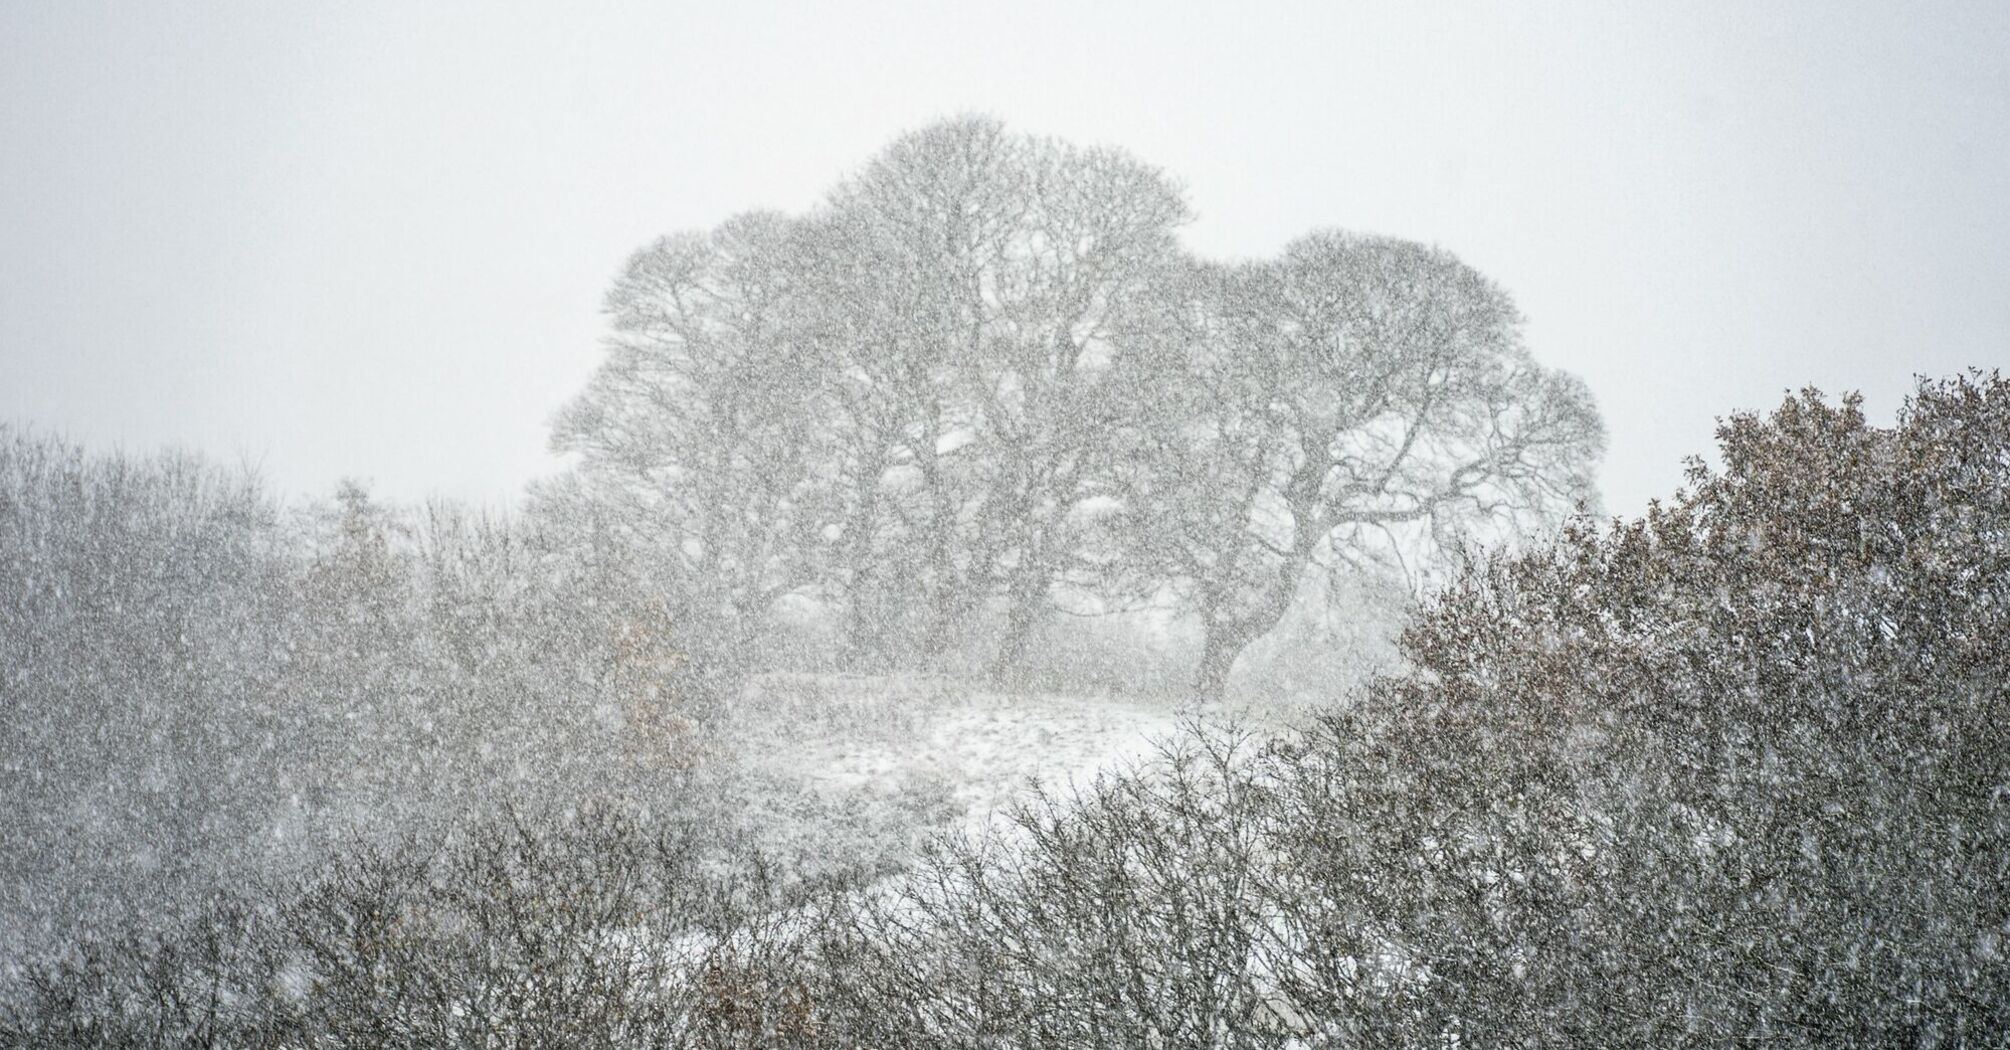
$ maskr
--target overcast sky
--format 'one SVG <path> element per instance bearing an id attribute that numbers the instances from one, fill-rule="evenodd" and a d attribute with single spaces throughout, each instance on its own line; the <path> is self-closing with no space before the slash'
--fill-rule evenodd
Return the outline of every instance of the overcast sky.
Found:
<path id="1" fill-rule="evenodd" d="M 1887 419 L 1916 374 L 2010 365 L 2010 4 L 1491 5 L 837 4 L 130 3 L 0 0 L 0 415 L 103 448 L 190 447 L 256 463 L 289 495 L 325 494 L 347 474 L 398 500 L 438 493 L 501 502 L 558 465 L 544 450 L 548 421 L 598 361 L 601 294 L 629 252 L 661 232 L 710 226 L 746 208 L 802 209 L 901 131 L 956 113 L 986 112 L 1021 130 L 1123 147 L 1181 179 L 1198 214 L 1187 243 L 1215 257 L 1262 257 L 1310 228 L 1339 227 L 1436 242 L 1501 282 L 1521 303 L 1536 356 L 1586 378 L 1612 431 L 1603 482 L 1610 511 L 1632 514 L 1679 483 L 1681 456 L 1707 449 L 1717 415 L 1775 404 L 1787 388 L 1861 389 Z"/>

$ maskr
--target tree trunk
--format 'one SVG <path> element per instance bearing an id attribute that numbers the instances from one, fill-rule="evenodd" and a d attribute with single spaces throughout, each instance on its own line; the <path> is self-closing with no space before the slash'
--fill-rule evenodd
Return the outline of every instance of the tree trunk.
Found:
<path id="1" fill-rule="evenodd" d="M 848 536 L 845 551 L 849 572 L 845 626 L 845 666 L 854 671 L 877 670 L 887 657 L 884 595 L 881 591 L 879 554 L 876 546 L 881 526 L 878 487 L 884 471 L 884 454 L 875 454 L 854 477 L 854 507 L 846 526 Z"/>
<path id="2" fill-rule="evenodd" d="M 870 673 L 880 670 L 886 662 L 885 627 L 882 618 L 883 606 L 877 591 L 878 583 L 868 571 L 854 574 L 846 614 L 844 666 L 853 673 Z"/>
<path id="3" fill-rule="evenodd" d="M 1037 621 L 1045 595 L 1043 587 L 1015 585 L 1009 594 L 1005 629 L 991 668 L 992 677 L 1001 682 L 1022 663 L 1031 631 Z"/>
<path id="4" fill-rule="evenodd" d="M 924 664 L 934 671 L 946 670 L 947 656 L 965 612 L 960 607 L 965 581 L 956 578 L 954 551 L 958 519 L 949 480 L 945 477 L 939 451 L 942 431 L 941 406 L 932 400 L 927 407 L 926 427 L 921 441 L 912 447 L 922 478 L 927 508 L 929 533 L 922 547 L 922 562 L 918 569 L 920 599 L 927 612 L 919 641 Z"/>
<path id="5" fill-rule="evenodd" d="M 1202 653 L 1194 685 L 1194 699 L 1200 703 L 1218 703 L 1224 698 L 1226 685 L 1233 666 L 1249 639 L 1247 634 L 1233 630 L 1229 625 L 1209 620 L 1205 625 Z"/>
<path id="6" fill-rule="evenodd" d="M 1209 598 L 1202 610 L 1204 637 L 1202 657 L 1195 684 L 1196 700 L 1203 703 L 1218 702 L 1223 698 L 1229 673 L 1240 654 L 1251 643 L 1265 636 L 1281 622 L 1296 596 L 1299 585 L 1311 560 L 1312 542 L 1301 541 L 1291 556 L 1277 567 L 1269 583 L 1250 605 L 1230 604 L 1217 594 Z M 1235 614 L 1223 611 L 1225 605 L 1242 610 Z M 1307 534 L 1301 526 L 1301 536 Z"/>
<path id="7" fill-rule="evenodd" d="M 1226 684 L 1234 664 L 1248 645 L 1266 635 L 1280 623 L 1295 594 L 1297 574 L 1303 571 L 1301 567 L 1280 569 L 1274 582 L 1254 605 L 1235 615 L 1203 610 L 1203 652 L 1195 683 L 1195 699 L 1201 703 L 1219 702 L 1224 698 Z"/>
<path id="8" fill-rule="evenodd" d="M 956 638 L 956 627 L 965 620 L 967 614 L 958 595 L 954 591 L 931 588 L 924 600 L 928 611 L 920 642 L 920 649 L 924 666 L 939 673 L 948 670 L 949 653 Z"/>

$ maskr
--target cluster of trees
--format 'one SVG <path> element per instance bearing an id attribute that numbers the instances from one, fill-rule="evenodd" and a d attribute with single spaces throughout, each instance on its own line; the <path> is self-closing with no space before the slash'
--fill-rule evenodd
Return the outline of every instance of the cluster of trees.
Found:
<path id="1" fill-rule="evenodd" d="M 502 797 L 570 798 L 650 783 L 690 758 L 690 726 L 705 706 L 686 676 L 662 610 L 621 567 L 619 554 L 546 521 L 487 517 L 439 503 L 418 514 L 393 513 L 350 484 L 332 502 L 286 511 L 250 476 L 186 456 L 94 456 L 56 439 L 0 426 L 0 944 L 0 958 L 20 961 L 94 930 L 137 922 L 236 878 L 295 870 L 347 835 L 392 836 L 453 821 Z"/>
<path id="2" fill-rule="evenodd" d="M 1404 633 L 1405 668 L 1281 740 L 1203 727 L 1153 764 L 1023 808 L 1005 840 L 941 843 L 907 874 L 806 884 L 735 843 L 684 776 L 708 702 L 754 659 L 784 598 L 819 602 L 859 666 L 985 657 L 1009 669 L 1055 604 L 1174 601 L 1202 630 L 1197 689 L 1218 694 L 1238 656 L 1328 576 L 1541 524 L 1587 494 L 1599 423 L 1581 386 L 1529 361 L 1508 298 L 1447 253 L 1391 239 L 1314 234 L 1267 262 L 1225 266 L 1186 257 L 1172 236 L 1186 208 L 1164 177 L 1120 154 L 1025 138 L 967 119 L 904 137 L 807 217 L 749 216 L 639 252 L 612 293 L 609 359 L 556 428 L 577 463 L 512 520 L 440 506 L 400 514 L 346 485 L 331 502 L 289 512 L 249 477 L 184 456 L 92 457 L 62 442 L 0 427 L 0 956 L 0 1046 L 1230 1046 L 1985 1045 L 2010 1027 L 2010 383 L 1994 373 L 1921 384 L 1890 429 L 1812 391 L 1719 428 L 1721 468 L 1693 465 L 1687 488 L 1634 522 L 1576 522 L 1532 550 L 1466 565 Z"/>
<path id="3" fill-rule="evenodd" d="M 1634 522 L 1577 526 L 1546 548 L 1476 567 L 1429 604 L 1404 636 L 1412 666 L 1294 740 L 1260 752 L 1228 735 L 1172 756 L 1156 773 L 1106 782 L 1084 797 L 1026 813 L 1027 849 L 1011 854 L 951 850 L 902 901 L 872 910 L 869 963 L 835 979 L 829 1000 L 917 1006 L 861 1011 L 863 1042 L 924 1046 L 1801 1046 L 1994 1045 L 2010 1026 L 2010 600 L 2010 382 L 1995 374 L 1921 385 L 1894 429 L 1868 426 L 1855 397 L 1833 405 L 1809 390 L 1767 417 L 1735 416 L 1720 429 L 1722 471 L 1693 466 L 1688 490 Z"/>
<path id="4" fill-rule="evenodd" d="M 1398 241 L 1330 234 L 1304 238 L 1275 261 L 1227 267 L 1192 259 L 1176 243 L 1187 205 L 1164 175 L 1120 153 L 1013 135 L 988 120 L 960 120 L 903 137 L 805 217 L 753 214 L 637 252 L 607 300 L 614 330 L 605 364 L 556 424 L 555 443 L 578 458 L 513 520 L 436 504 L 411 514 L 380 506 L 352 484 L 318 507 L 283 508 L 252 477 L 187 456 L 91 456 L 61 441 L 0 427 L 0 876 L 0 952 L 17 959 L 247 874 L 296 871 L 346 834 L 376 838 L 449 823 L 501 797 L 572 800 L 659 782 L 695 751 L 694 721 L 773 648 L 773 616 L 785 598 L 810 600 L 841 637 L 850 667 L 1019 665 L 1040 621 L 1063 600 L 1093 610 L 1171 601 L 1203 632 L 1199 692 L 1218 696 L 1237 655 L 1276 625 L 1319 569 L 1349 566 L 1486 527 L 1544 520 L 1587 493 L 1600 425 L 1581 387 L 1530 362 L 1505 295 L 1446 253 Z"/>
<path id="5" fill-rule="evenodd" d="M 1227 266 L 1191 258 L 1175 239 L 1189 209 L 1165 175 L 1119 152 L 1015 135 L 991 121 L 965 118 L 902 137 L 807 215 L 743 214 L 708 232 L 668 236 L 634 255 L 607 298 L 613 330 L 604 364 L 555 424 L 554 447 L 577 456 L 576 470 L 537 493 L 543 505 L 596 516 L 649 559 L 701 659 L 725 664 L 751 653 L 783 598 L 809 598 L 830 614 L 852 666 L 938 666 L 978 651 L 1000 673 L 1020 664 L 1034 630 L 1059 602 L 1098 610 L 1169 600 L 1204 634 L 1197 691 L 1218 696 L 1239 653 L 1278 624 L 1312 575 L 1557 518 L 1589 498 L 1602 426 L 1583 386 L 1533 362 L 1520 342 L 1518 312 L 1498 287 L 1444 251 L 1386 238 L 1324 233 L 1298 240 L 1272 261 Z"/>
<path id="6" fill-rule="evenodd" d="M 1413 665 L 1297 735 L 1268 744 L 1218 730 L 1171 749 L 1158 765 L 1105 779 L 1078 797 L 1027 806 L 1012 841 L 946 845 L 906 880 L 791 898 L 665 890 L 634 899 L 634 857 L 691 877 L 669 854 L 551 824 L 498 851 L 479 836 L 444 861 L 463 877 L 372 881 L 339 864 L 304 919 L 225 951 L 193 940 L 42 972 L 30 998 L 0 1010 L 0 1037 L 35 1045 L 184 1045 L 190 1033 L 245 1045 L 467 1045 L 500 1017 L 524 1017 L 501 1041 L 554 1031 L 600 1045 L 841 1047 L 1736 1046 L 1994 1045 L 2010 1027 L 2010 647 L 2010 380 L 1982 375 L 1921 385 L 1892 429 L 1869 426 L 1853 397 L 1833 404 L 1810 390 L 1766 417 L 1735 416 L 1720 429 L 1722 469 L 1693 466 L 1688 488 L 1638 521 L 1575 526 L 1543 548 L 1473 567 L 1422 612 L 1404 638 Z M 642 967 L 642 988 L 602 978 Z"/>

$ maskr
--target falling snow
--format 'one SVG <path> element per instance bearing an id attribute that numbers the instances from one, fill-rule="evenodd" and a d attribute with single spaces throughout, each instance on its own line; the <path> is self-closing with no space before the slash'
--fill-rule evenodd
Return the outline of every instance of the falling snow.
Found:
<path id="1" fill-rule="evenodd" d="M 1921 382 L 1891 427 L 1813 389 L 1720 424 L 1716 459 L 1641 519 L 1600 521 L 1594 479 L 1605 427 L 1586 385 L 1539 361 L 1509 291 L 1447 250 L 1395 237 L 1312 230 L 1264 260 L 1202 259 L 1180 239 L 1193 209 L 1175 178 L 1117 148 L 1076 146 L 968 116 L 904 134 L 797 215 L 756 210 L 646 243 L 612 281 L 600 366 L 552 425 L 565 465 L 506 510 L 386 502 L 352 481 L 317 499 L 282 500 L 253 473 L 188 454 L 90 450 L 22 424 L 0 429 L 0 1046 L 1339 1046 L 2000 1045 L 2010 1024 L 2010 384 L 1992 372 Z"/>

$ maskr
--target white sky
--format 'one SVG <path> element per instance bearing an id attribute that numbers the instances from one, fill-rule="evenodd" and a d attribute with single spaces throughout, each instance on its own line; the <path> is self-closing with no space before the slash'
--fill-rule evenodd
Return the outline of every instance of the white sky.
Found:
<path id="1" fill-rule="evenodd" d="M 1603 480 L 1610 511 L 1631 514 L 1678 483 L 1682 455 L 1707 450 L 1717 415 L 1775 404 L 1787 388 L 1862 389 L 1886 419 L 1916 374 L 2010 365 L 2010 4 L 1474 4 L 748 4 L 139 3 L 0 0 L 0 415 L 103 448 L 178 445 L 257 463 L 288 494 L 324 494 L 349 474 L 400 500 L 435 492 L 499 502 L 558 465 L 544 450 L 547 421 L 598 361 L 601 295 L 629 251 L 663 231 L 708 226 L 749 207 L 801 209 L 902 130 L 960 112 L 987 112 L 1022 130 L 1121 146 L 1181 178 L 1199 215 L 1188 243 L 1208 255 L 1261 256 L 1313 227 L 1340 226 L 1440 243 L 1501 282 L 1522 304 L 1537 357 L 1587 378 L 1613 435 Z"/>

